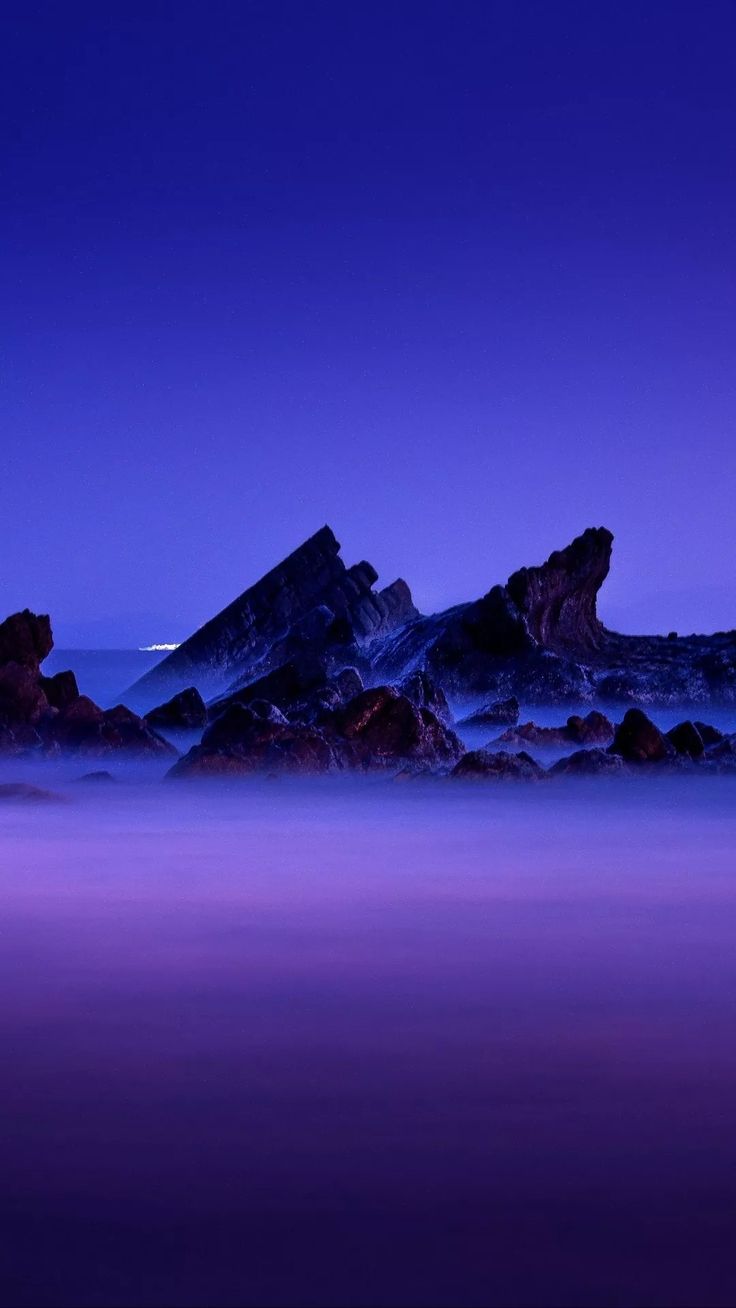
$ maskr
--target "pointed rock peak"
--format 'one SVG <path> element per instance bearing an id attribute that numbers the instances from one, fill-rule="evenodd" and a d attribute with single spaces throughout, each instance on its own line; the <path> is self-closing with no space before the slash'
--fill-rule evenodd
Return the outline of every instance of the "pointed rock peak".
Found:
<path id="1" fill-rule="evenodd" d="M 508 579 L 506 591 L 524 617 L 530 635 L 542 645 L 549 648 L 595 649 L 600 643 L 603 629 L 597 615 L 596 601 L 598 591 L 609 571 L 613 536 L 607 528 L 587 528 L 564 549 L 553 552 L 545 563 L 540 566 L 520 569 Z"/>

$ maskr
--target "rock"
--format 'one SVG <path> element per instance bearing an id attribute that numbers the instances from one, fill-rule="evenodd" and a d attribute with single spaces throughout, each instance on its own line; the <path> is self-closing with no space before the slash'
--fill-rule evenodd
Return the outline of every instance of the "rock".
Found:
<path id="1" fill-rule="evenodd" d="M 78 782 L 98 784 L 105 784 L 116 781 L 114 777 L 108 770 L 95 770 L 84 774 L 76 779 Z"/>
<path id="2" fill-rule="evenodd" d="M 377 593 L 373 588 L 378 574 L 365 561 L 347 569 L 339 554 L 340 546 L 330 528 L 325 526 L 207 623 L 140 680 L 133 689 L 137 695 L 158 695 L 163 689 L 169 693 L 190 684 L 218 682 L 225 686 L 237 679 L 234 690 L 260 670 L 265 673 L 307 648 L 329 655 L 331 650 L 352 646 L 358 648 L 408 622 L 417 616 L 407 584 L 400 579 Z"/>
<path id="3" fill-rule="evenodd" d="M 123 750 L 132 756 L 155 755 L 176 755 L 177 751 L 154 731 L 146 722 L 122 704 L 104 712 L 86 696 L 81 696 L 59 716 L 54 724 L 53 737 L 65 751 L 78 752 L 89 754 L 105 754 L 112 751 Z"/>
<path id="4" fill-rule="evenodd" d="M 61 802 L 64 797 L 56 793 L 25 782 L 13 782 L 9 783 L 0 783 L 0 801 L 18 801 L 35 803 L 56 802 Z"/>
<path id="5" fill-rule="evenodd" d="M 528 745 L 540 748 L 565 748 L 571 745 L 592 745 L 610 742 L 614 735 L 614 726 L 606 716 L 593 709 L 584 717 L 577 715 L 570 716 L 564 726 L 556 727 L 541 727 L 532 722 L 522 724 L 505 732 L 499 737 L 499 741 L 505 744 L 517 744 Z"/>
<path id="6" fill-rule="evenodd" d="M 706 748 L 719 742 L 724 739 L 724 734 L 712 725 L 699 721 L 695 721 L 694 725 Z"/>
<path id="7" fill-rule="evenodd" d="M 29 664 L 9 662 L 0 667 L 0 721 L 11 727 L 16 724 L 36 725 L 49 710 L 49 702 L 40 684 L 38 669 Z"/>
<path id="8" fill-rule="evenodd" d="M 620 755 L 610 753 L 599 748 L 592 748 L 579 750 L 557 761 L 549 770 L 549 776 L 592 776 L 604 774 L 622 774 L 627 769 L 623 759 Z"/>
<path id="9" fill-rule="evenodd" d="M 325 661 L 317 655 L 307 653 L 303 658 L 282 664 L 268 673 L 213 701 L 208 706 L 208 715 L 211 720 L 219 715 L 232 704 L 246 705 L 254 700 L 263 700 L 283 709 L 306 698 L 311 692 L 325 685 L 327 678 Z"/>
<path id="10" fill-rule="evenodd" d="M 627 711 L 622 722 L 616 729 L 613 742 L 609 748 L 611 753 L 619 755 L 628 762 L 642 763 L 660 762 L 674 755 L 674 747 L 642 710 L 633 708 Z"/>
<path id="11" fill-rule="evenodd" d="M 677 754 L 689 756 L 691 758 L 698 758 L 702 756 L 705 748 L 703 739 L 693 722 L 688 720 L 680 723 L 666 733 L 667 738 L 673 746 Z"/>
<path id="12" fill-rule="evenodd" d="M 605 715 L 598 711 L 592 710 L 584 716 L 573 715 L 568 718 L 565 730 L 570 740 L 581 745 L 596 745 L 610 742 L 614 734 L 614 725 Z"/>
<path id="13" fill-rule="evenodd" d="M 260 713 L 256 706 L 233 703 L 206 729 L 200 745 L 195 747 L 173 767 L 168 775 L 173 778 L 220 775 L 242 775 L 258 772 L 324 773 L 339 768 L 343 763 L 340 747 L 325 739 L 324 735 L 314 728 L 290 724 L 276 708 L 272 714 Z"/>
<path id="14" fill-rule="evenodd" d="M 458 762 L 451 773 L 452 778 L 468 780 L 516 781 L 540 780 L 546 776 L 545 772 L 531 756 L 525 752 L 513 753 L 482 749 L 467 752 Z"/>
<path id="15" fill-rule="evenodd" d="M 572 650 L 578 655 L 583 651 L 597 650 L 602 643 L 603 628 L 596 611 L 597 594 L 609 571 L 613 536 L 606 528 L 589 528 L 566 548 L 552 553 L 545 564 L 538 567 L 520 569 L 509 578 L 505 589 L 523 618 L 528 632 L 539 645 L 552 650 Z"/>
<path id="16" fill-rule="evenodd" d="M 470 726 L 513 726 L 517 724 L 520 716 L 520 708 L 519 701 L 514 695 L 504 700 L 490 701 L 462 720 L 461 725 Z"/>
<path id="17" fill-rule="evenodd" d="M 440 765 L 454 763 L 464 750 L 456 735 L 440 721 L 430 709 L 419 707 L 411 700 L 391 686 L 380 686 L 360 692 L 342 709 L 333 714 L 329 724 L 331 732 L 357 746 L 367 765 L 373 765 L 413 759 Z"/>
<path id="18" fill-rule="evenodd" d="M 175 730 L 192 730 L 204 727 L 207 721 L 207 708 L 198 690 L 194 687 L 189 687 L 173 696 L 170 700 L 145 714 L 144 719 L 150 726 Z"/>
<path id="19" fill-rule="evenodd" d="M 52 707 L 62 711 L 72 705 L 79 697 L 79 691 L 75 674 L 70 670 L 66 670 L 49 677 L 41 675 L 39 679 L 39 684 L 45 695 L 48 702 Z"/>
<path id="20" fill-rule="evenodd" d="M 452 724 L 453 718 L 445 693 L 429 673 L 423 670 L 413 670 L 401 683 L 399 687 L 400 693 L 404 695 L 419 707 L 429 708 L 437 718 L 448 726 Z"/>
<path id="21" fill-rule="evenodd" d="M 41 662 L 46 658 L 53 648 L 53 640 L 49 617 L 45 615 L 36 615 L 27 609 L 10 616 L 0 624 L 0 665 L 12 662 L 37 670 Z"/>

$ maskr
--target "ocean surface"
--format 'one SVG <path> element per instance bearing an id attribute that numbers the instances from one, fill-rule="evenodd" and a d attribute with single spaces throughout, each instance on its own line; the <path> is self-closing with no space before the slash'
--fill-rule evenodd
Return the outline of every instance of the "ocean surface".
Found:
<path id="1" fill-rule="evenodd" d="M 364 779 L 216 784 L 163 782 L 160 765 L 107 784 L 81 783 L 79 761 L 4 766 L 0 780 L 23 776 L 59 792 L 57 803 L 0 807 L 0 1031 L 3 1053 L 0 1087 L 0 1297 L 17 1305 L 726 1305 L 736 1302 L 736 778 L 722 777 L 483 786 Z"/>

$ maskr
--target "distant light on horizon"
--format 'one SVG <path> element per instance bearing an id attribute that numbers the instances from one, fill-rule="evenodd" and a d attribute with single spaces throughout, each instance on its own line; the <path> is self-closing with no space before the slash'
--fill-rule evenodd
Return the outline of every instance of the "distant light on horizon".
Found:
<path id="1" fill-rule="evenodd" d="M 180 643 L 155 643 L 147 646 L 139 647 L 139 652 L 168 652 L 178 649 Z"/>

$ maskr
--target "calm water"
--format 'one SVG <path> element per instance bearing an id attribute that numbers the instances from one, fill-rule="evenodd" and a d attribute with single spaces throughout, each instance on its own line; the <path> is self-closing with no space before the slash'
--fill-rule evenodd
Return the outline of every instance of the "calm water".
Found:
<path id="1" fill-rule="evenodd" d="M 1 823 L 2 945 L 0 949 L 2 1300 L 23 1305 L 730 1304 L 736 1300 L 736 948 L 735 785 L 732 779 L 488 789 L 413 783 L 205 786 L 129 782 L 98 789 L 71 781 L 78 768 L 60 766 L 46 774 L 69 798 L 49 807 L 2 806 Z"/>

